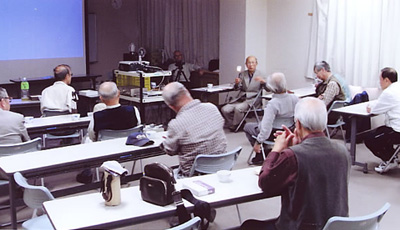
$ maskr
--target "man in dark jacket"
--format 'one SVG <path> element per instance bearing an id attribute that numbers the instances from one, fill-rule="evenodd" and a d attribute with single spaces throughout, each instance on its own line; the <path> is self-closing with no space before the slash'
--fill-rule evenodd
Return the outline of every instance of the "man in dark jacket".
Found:
<path id="1" fill-rule="evenodd" d="M 327 116 L 326 108 L 321 100 L 309 97 L 300 100 L 295 107 L 295 129 L 293 134 L 285 125 L 283 131 L 276 133 L 275 145 L 263 164 L 259 177 L 259 186 L 267 196 L 281 196 L 281 215 L 276 219 L 264 221 L 252 220 L 245 221 L 240 229 L 247 229 L 312 230 L 319 230 L 323 228 L 327 220 L 333 216 L 348 216 L 348 180 L 350 165 L 349 154 L 344 146 L 328 139 L 323 132 L 326 126 Z"/>

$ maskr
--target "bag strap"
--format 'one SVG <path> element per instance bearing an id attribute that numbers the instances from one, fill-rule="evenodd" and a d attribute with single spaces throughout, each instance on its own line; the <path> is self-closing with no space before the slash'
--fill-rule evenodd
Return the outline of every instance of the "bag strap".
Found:
<path id="1" fill-rule="evenodd" d="M 208 228 L 209 224 L 209 222 L 213 222 L 215 218 L 216 214 L 216 210 L 212 208 L 211 207 L 209 203 L 195 198 L 190 190 L 186 189 L 182 189 L 181 191 L 181 195 L 183 199 L 185 199 L 194 205 L 194 210 L 193 212 L 194 216 L 199 216 L 201 219 L 201 229 L 204 230 Z"/>

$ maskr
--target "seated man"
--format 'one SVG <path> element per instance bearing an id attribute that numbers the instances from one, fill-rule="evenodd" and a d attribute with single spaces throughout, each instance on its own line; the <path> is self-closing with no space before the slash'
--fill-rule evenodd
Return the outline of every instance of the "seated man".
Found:
<path id="1" fill-rule="evenodd" d="M 322 62 L 317 62 L 314 66 L 314 71 L 318 79 L 323 81 L 316 86 L 316 96 L 323 101 L 328 110 L 330 108 L 333 102 L 337 100 L 344 101 L 348 99 L 348 97 L 346 97 L 344 85 L 342 85 L 340 81 L 344 82 L 342 78 L 338 79 L 331 72 L 330 67 L 328 63 L 324 61 L 320 61 Z M 340 115 L 335 113 L 331 113 L 328 118 L 328 124 L 335 124 Z"/>
<path id="2" fill-rule="evenodd" d="M 240 122 L 243 118 L 247 110 L 253 102 L 262 86 L 265 82 L 263 74 L 258 70 L 256 68 L 258 63 L 256 57 L 250 56 L 246 58 L 246 63 L 247 70 L 240 73 L 238 77 L 235 79 L 235 83 L 234 88 L 239 90 L 238 95 L 234 98 L 227 104 L 222 107 L 221 110 L 222 113 L 225 118 L 226 122 L 225 126 L 229 128 L 231 131 L 235 131 Z M 261 98 L 254 104 L 257 106 L 261 105 Z"/>
<path id="3" fill-rule="evenodd" d="M 350 160 L 348 152 L 345 146 L 329 139 L 323 134 L 327 121 L 327 112 L 324 103 L 319 99 L 308 97 L 300 100 L 295 107 L 295 129 L 293 134 L 285 125 L 283 131 L 276 133 L 275 145 L 264 162 L 259 175 L 258 185 L 268 197 L 281 196 L 281 215 L 276 219 L 264 221 L 248 220 L 242 224 L 241 229 L 311 229 L 318 230 L 322 229 L 329 218 L 333 216 L 348 216 L 348 181 L 350 166 Z"/>
<path id="4" fill-rule="evenodd" d="M 266 140 L 273 141 L 274 137 L 273 134 L 278 128 L 280 129 L 282 125 L 289 127 L 293 126 L 294 122 L 293 119 L 295 106 L 299 99 L 293 94 L 287 94 L 286 79 L 283 73 L 274 73 L 266 79 L 268 87 L 274 94 L 271 99 L 267 104 L 264 110 L 264 115 L 260 124 L 256 123 L 247 123 L 244 128 L 244 131 L 256 154 L 256 156 L 252 160 L 252 164 L 261 165 L 264 159 L 260 149 L 262 143 Z M 251 136 L 257 136 L 256 140 Z"/>
<path id="5" fill-rule="evenodd" d="M 98 132 L 105 129 L 120 130 L 132 128 L 140 124 L 141 120 L 139 112 L 137 108 L 133 106 L 121 106 L 119 102 L 120 96 L 120 92 L 114 82 L 105 82 L 100 85 L 99 90 L 99 94 L 100 100 L 106 105 L 105 109 L 97 111 L 93 113 L 93 119 L 89 122 L 88 132 L 89 138 L 93 141 L 97 141 Z"/>
<path id="6" fill-rule="evenodd" d="M 373 130 L 366 135 L 364 139 L 364 142 L 368 149 L 376 156 L 382 159 L 383 162 L 374 170 L 380 173 L 382 173 L 394 168 L 398 168 L 398 158 L 395 158 L 389 161 L 395 150 L 392 145 L 399 143 L 400 139 L 400 84 L 397 80 L 398 76 L 396 70 L 392 68 L 387 67 L 381 70 L 380 78 L 380 85 L 383 91 L 375 103 L 371 103 L 367 108 L 367 113 L 378 114 L 385 114 L 385 125 Z"/>
<path id="7" fill-rule="evenodd" d="M 73 113 L 77 112 L 77 103 L 78 97 L 73 87 L 69 86 L 71 84 L 72 74 L 70 66 L 62 64 L 54 68 L 53 72 L 54 72 L 55 83 L 53 85 L 46 88 L 42 91 L 41 104 L 41 110 L 43 115 L 44 110 L 59 111 L 64 111 L 68 113 Z"/>
<path id="8" fill-rule="evenodd" d="M 168 125 L 167 136 L 160 147 L 169 155 L 179 155 L 179 169 L 177 177 L 187 177 L 193 164 L 195 157 L 200 154 L 220 154 L 226 152 L 227 140 L 223 129 L 224 121 L 216 106 L 210 103 L 201 103 L 198 99 L 194 100 L 186 88 L 180 82 L 172 82 L 165 87 L 162 94 L 165 102 L 169 107 L 177 113 L 176 118 L 171 120 Z"/>
<path id="9" fill-rule="evenodd" d="M 24 116 L 20 114 L 10 111 L 10 103 L 11 99 L 8 95 L 7 91 L 3 88 L 0 87 L 0 128 L 0 144 L 14 144 L 24 142 L 30 140 L 26 128 L 24 124 Z"/>
<path id="10" fill-rule="evenodd" d="M 190 77 L 190 72 L 193 71 L 201 70 L 201 67 L 197 65 L 190 63 L 185 63 L 183 60 L 183 55 L 181 51 L 177 50 L 175 51 L 174 52 L 174 58 L 175 62 L 169 65 L 168 70 L 172 70 L 172 74 L 171 78 L 173 81 L 177 81 L 183 83 L 183 84 L 187 84 L 191 82 Z M 200 71 L 200 74 L 202 74 L 202 71 Z"/>

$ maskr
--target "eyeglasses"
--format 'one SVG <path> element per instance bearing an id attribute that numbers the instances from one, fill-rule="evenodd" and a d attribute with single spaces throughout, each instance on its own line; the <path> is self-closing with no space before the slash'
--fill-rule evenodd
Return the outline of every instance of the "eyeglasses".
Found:
<path id="1" fill-rule="evenodd" d="M 11 97 L 3 97 L 2 99 L 1 97 L 1 101 L 3 99 L 8 99 L 9 101 L 10 102 L 11 102 L 13 98 Z"/>

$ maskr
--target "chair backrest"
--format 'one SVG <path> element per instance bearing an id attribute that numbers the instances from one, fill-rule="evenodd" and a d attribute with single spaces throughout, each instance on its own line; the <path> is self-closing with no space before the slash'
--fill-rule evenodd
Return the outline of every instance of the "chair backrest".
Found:
<path id="1" fill-rule="evenodd" d="M 328 114 L 334 109 L 340 108 L 346 106 L 344 105 L 349 102 L 344 101 L 334 101 L 330 107 L 327 112 L 328 112 Z"/>
<path id="2" fill-rule="evenodd" d="M 133 128 L 121 130 L 107 130 L 109 129 L 104 130 L 100 130 L 98 136 L 98 141 L 104 140 L 115 139 L 113 138 L 128 137 L 131 133 L 136 132 L 144 131 L 143 130 L 144 126 L 143 125 L 139 125 L 134 127 Z"/>
<path id="3" fill-rule="evenodd" d="M 70 114 L 72 113 L 67 110 L 65 111 L 48 110 L 43 110 L 43 117 L 47 117 L 54 116 L 63 115 Z"/>
<path id="4" fill-rule="evenodd" d="M 290 128 L 293 126 L 294 126 L 294 116 L 290 117 L 275 117 L 274 121 L 273 122 L 272 127 L 275 129 L 282 129 L 282 125 L 284 125 Z"/>
<path id="5" fill-rule="evenodd" d="M 42 142 L 40 137 L 39 137 L 32 140 L 20 143 L 14 144 L 12 144 L 0 145 L 0 156 L 6 156 L 15 154 L 22 153 L 30 152 L 40 150 L 42 146 Z"/>
<path id="6" fill-rule="evenodd" d="M 387 203 L 382 207 L 382 208 L 375 212 L 368 215 L 357 217 L 339 217 L 335 216 L 330 218 L 325 225 L 323 229 L 324 230 L 341 230 L 345 229 L 358 230 L 375 230 L 379 229 L 379 224 L 382 218 L 389 208 L 391 204 Z"/>
<path id="7" fill-rule="evenodd" d="M 200 229 L 201 218 L 197 216 L 195 216 L 195 217 L 186 222 L 174 227 L 165 230 L 191 230 L 196 229 L 194 230 Z"/>
<path id="8" fill-rule="evenodd" d="M 215 155 L 202 155 L 204 154 L 197 155 L 192 166 L 191 170 L 189 174 L 190 177 L 194 175 L 195 171 L 196 172 L 207 174 L 215 173 L 220 170 L 231 170 L 233 167 L 242 149 L 242 147 L 240 146 L 229 152 L 221 154 Z"/>
<path id="9" fill-rule="evenodd" d="M 43 186 L 39 186 L 29 185 L 27 182 L 26 178 L 22 176 L 22 174 L 18 172 L 17 172 L 15 173 L 14 174 L 14 179 L 16 183 L 24 189 L 23 198 L 24 201 L 27 206 L 31 208 L 36 209 L 42 208 L 42 204 L 46 201 L 53 200 L 54 198 L 50 191 L 45 187 Z"/>

